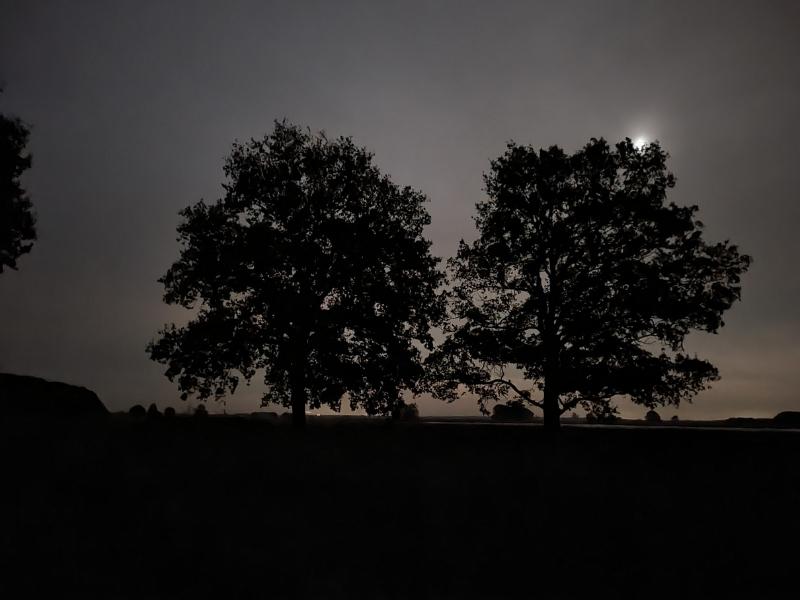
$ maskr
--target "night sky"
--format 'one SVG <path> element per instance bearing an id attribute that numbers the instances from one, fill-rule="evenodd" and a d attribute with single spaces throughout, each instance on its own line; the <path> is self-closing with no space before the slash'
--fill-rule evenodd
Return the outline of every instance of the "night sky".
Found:
<path id="1" fill-rule="evenodd" d="M 377 164 L 397 182 L 426 192 L 433 221 L 428 232 L 438 256 L 452 255 L 460 238 L 474 239 L 473 206 L 482 196 L 482 174 L 510 139 L 540 147 L 557 144 L 572 152 L 592 137 L 658 139 L 669 153 L 678 182 L 670 198 L 680 204 L 699 204 L 709 240 L 731 239 L 755 260 L 743 283 L 743 301 L 731 310 L 719 335 L 690 338 L 688 349 L 713 360 L 723 379 L 678 412 L 683 419 L 773 415 L 780 410 L 800 408 L 800 276 L 800 163 L 796 147 L 800 134 L 800 2 L 752 2 L 374 2 L 3 2 L 0 18 L 0 112 L 18 115 L 32 126 L 33 168 L 23 177 L 38 214 L 39 241 L 14 271 L 0 275 L 0 370 L 81 384 L 95 390 L 110 410 L 123 410 L 135 403 L 183 406 L 176 390 L 144 350 L 164 322 L 186 318 L 183 310 L 164 306 L 159 278 L 177 257 L 178 210 L 203 198 L 210 202 L 221 196 L 222 164 L 234 140 L 263 136 L 278 117 L 334 135 L 349 135 L 375 153 Z M 421 398 L 422 414 L 475 414 L 476 404 L 467 398 L 452 405 Z M 254 384 L 227 401 L 228 412 L 258 410 L 261 386 Z M 623 416 L 642 416 L 644 409 L 621 404 Z"/>

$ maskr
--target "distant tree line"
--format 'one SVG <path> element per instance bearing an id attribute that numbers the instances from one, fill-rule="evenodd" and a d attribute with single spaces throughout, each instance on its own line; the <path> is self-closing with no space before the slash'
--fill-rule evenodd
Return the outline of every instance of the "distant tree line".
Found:
<path id="1" fill-rule="evenodd" d="M 656 142 L 637 149 L 628 138 L 613 146 L 594 138 L 572 155 L 555 146 L 541 150 L 510 143 L 485 176 L 486 199 L 477 204 L 478 239 L 462 244 L 443 272 L 423 233 L 430 220 L 423 193 L 394 183 L 374 165 L 372 155 L 349 138 L 332 138 L 277 121 L 272 134 L 236 145 L 224 165 L 226 196 L 211 204 L 201 202 L 184 210 L 179 228 L 180 257 L 162 279 L 166 302 L 197 310 L 187 326 L 168 325 L 148 347 L 151 358 L 167 365 L 166 376 L 177 381 L 184 397 L 220 398 L 261 372 L 267 388 L 263 400 L 291 407 L 294 424 L 303 426 L 307 409 L 325 405 L 338 411 L 343 401 L 370 414 L 401 414 L 405 393 L 427 393 L 447 401 L 472 393 L 484 412 L 497 402 L 540 408 L 547 429 L 558 429 L 561 415 L 580 406 L 595 420 L 614 417 L 614 398 L 624 396 L 648 408 L 685 402 L 719 377 L 714 365 L 684 351 L 685 337 L 692 331 L 718 332 L 725 312 L 741 297 L 740 279 L 752 260 L 730 242 L 707 243 L 695 206 L 682 207 L 666 201 L 676 179 L 666 168 L 667 155 Z"/>

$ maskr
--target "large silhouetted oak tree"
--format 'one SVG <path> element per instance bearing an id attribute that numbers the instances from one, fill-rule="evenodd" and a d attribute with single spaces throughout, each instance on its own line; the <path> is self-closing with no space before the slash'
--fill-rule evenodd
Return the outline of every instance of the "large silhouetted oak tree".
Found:
<path id="1" fill-rule="evenodd" d="M 25 152 L 29 137 L 29 129 L 18 119 L 0 114 L 0 274 L 7 267 L 13 269 L 17 269 L 17 258 L 30 251 L 36 238 L 35 217 L 30 200 L 20 181 L 21 174 L 31 166 L 31 155 Z"/>
<path id="2" fill-rule="evenodd" d="M 283 123 L 276 123 L 273 133 L 263 139 L 235 145 L 223 168 L 227 177 L 224 198 L 209 206 L 201 202 L 182 211 L 184 221 L 179 225 L 180 257 L 163 278 L 165 301 L 198 310 L 186 327 L 167 326 L 147 349 L 153 359 L 168 365 L 166 376 L 177 381 L 185 396 L 195 392 L 200 398 L 221 397 L 262 370 L 267 390 L 263 400 L 291 407 L 294 424 L 303 426 L 306 408 L 325 406 L 338 410 L 343 399 L 371 414 L 389 414 L 404 389 L 414 389 L 422 373 L 420 349 L 433 345 L 429 326 L 442 312 L 435 292 L 442 278 L 422 229 L 430 222 L 424 195 L 407 187 L 400 188 L 374 166 L 371 155 L 347 138 L 332 140 Z"/>
<path id="3" fill-rule="evenodd" d="M 615 412 L 611 398 L 622 395 L 648 407 L 686 401 L 719 375 L 711 363 L 685 353 L 684 340 L 691 331 L 716 332 L 723 324 L 722 315 L 740 296 L 740 277 L 751 261 L 728 242 L 710 244 L 704 241 L 696 206 L 682 207 L 666 202 L 666 194 L 676 181 L 665 165 L 667 156 L 656 142 L 638 150 L 628 139 L 611 148 L 604 140 L 592 139 L 583 149 L 570 156 L 557 147 L 538 151 L 511 143 L 484 178 L 488 199 L 477 204 L 478 239 L 472 244 L 461 242 L 457 256 L 449 262 L 452 289 L 446 341 L 428 358 L 433 393 L 447 400 L 469 391 L 478 395 L 480 405 L 513 397 L 542 409 L 546 428 L 558 428 L 561 414 L 579 405 L 595 416 Z"/>

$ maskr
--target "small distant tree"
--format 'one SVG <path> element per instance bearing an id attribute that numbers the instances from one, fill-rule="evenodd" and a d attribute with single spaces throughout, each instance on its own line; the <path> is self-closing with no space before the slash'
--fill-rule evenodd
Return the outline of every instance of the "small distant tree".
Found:
<path id="1" fill-rule="evenodd" d="M 35 217 L 30 200 L 20 181 L 22 174 L 31 167 L 31 155 L 25 151 L 30 135 L 28 127 L 19 119 L 0 114 L 0 274 L 7 267 L 13 269 L 17 269 L 17 260 L 22 254 L 29 253 L 36 238 Z"/>
<path id="2" fill-rule="evenodd" d="M 392 410 L 392 419 L 398 421 L 419 421 L 419 410 L 416 403 L 406 403 L 401 400 L 397 402 Z"/>
<path id="3" fill-rule="evenodd" d="M 184 210 L 178 232 L 182 247 L 180 257 L 163 278 L 166 302 L 199 309 L 194 319 L 184 327 L 168 326 L 148 348 L 151 358 L 167 365 L 166 377 L 177 381 L 185 399 L 189 393 L 220 399 L 262 369 L 267 390 L 262 404 L 276 403 L 291 407 L 294 425 L 303 426 L 306 409 L 326 405 L 338 411 L 343 398 L 370 414 L 388 414 L 405 388 L 413 391 L 422 374 L 421 347 L 432 347 L 430 326 L 441 312 L 435 291 L 442 280 L 422 229 L 430 222 L 424 195 L 408 187 L 399 187 L 374 166 L 371 154 L 347 138 L 329 139 L 283 123 L 276 123 L 274 131 L 263 139 L 235 145 L 225 165 L 225 197 L 210 206 L 202 202 Z"/>
<path id="4" fill-rule="evenodd" d="M 645 417 L 645 421 L 650 422 L 661 422 L 661 418 L 659 414 L 654 410 L 650 409 L 646 414 Z"/>
<path id="5" fill-rule="evenodd" d="M 595 416 L 611 414 L 613 397 L 625 395 L 643 406 L 678 405 L 718 378 L 717 369 L 707 361 L 685 353 L 684 340 L 691 331 L 717 332 L 723 324 L 722 316 L 740 296 L 740 277 L 751 261 L 728 242 L 709 244 L 703 238 L 703 225 L 696 217 L 697 207 L 666 203 L 666 194 L 676 181 L 666 167 L 667 155 L 656 142 L 638 150 L 628 138 L 611 148 L 604 140 L 593 139 L 572 156 L 555 146 L 543 151 L 511 143 L 484 178 L 488 199 L 477 204 L 478 240 L 461 244 L 456 257 L 449 262 L 452 290 L 446 340 L 429 360 L 433 394 L 449 401 L 468 391 L 476 395 L 483 410 L 486 401 L 499 402 L 511 397 L 543 409 L 545 428 L 558 429 L 561 414 L 579 405 Z"/>
<path id="6" fill-rule="evenodd" d="M 174 408 L 170 406 L 169 406 L 164 409 L 164 417 L 167 419 L 172 419 L 176 417 L 176 412 Z"/>
<path id="7" fill-rule="evenodd" d="M 496 404 L 493 408 L 492 415 L 492 419 L 502 421 L 514 421 L 521 422 L 532 421 L 534 417 L 533 412 L 525 406 L 523 402 L 518 400 L 513 400 L 506 404 Z"/>
<path id="8" fill-rule="evenodd" d="M 203 404 L 199 404 L 194 410 L 194 416 L 196 417 L 200 417 L 200 418 L 208 416 L 208 412 L 206 406 Z"/>
<path id="9" fill-rule="evenodd" d="M 136 418 L 144 418 L 147 413 L 145 409 L 142 405 L 136 404 L 129 409 L 129 415 Z"/>

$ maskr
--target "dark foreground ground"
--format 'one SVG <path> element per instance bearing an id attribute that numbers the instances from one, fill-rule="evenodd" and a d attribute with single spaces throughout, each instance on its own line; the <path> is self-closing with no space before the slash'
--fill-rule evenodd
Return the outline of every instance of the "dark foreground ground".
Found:
<path id="1" fill-rule="evenodd" d="M 25 422 L 13 419 L 0 423 L 3 516 L 0 591 L 20 590 L 11 597 L 192 598 L 384 598 L 607 597 L 618 598 L 691 597 L 796 597 L 800 590 L 800 434 L 792 432 L 566 428 L 555 442 L 536 427 L 426 424 L 390 427 L 380 423 L 315 424 L 301 435 L 284 426 L 243 418 L 180 419 L 153 423 L 115 416 L 99 421 Z"/>

